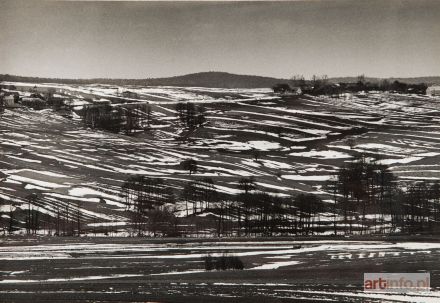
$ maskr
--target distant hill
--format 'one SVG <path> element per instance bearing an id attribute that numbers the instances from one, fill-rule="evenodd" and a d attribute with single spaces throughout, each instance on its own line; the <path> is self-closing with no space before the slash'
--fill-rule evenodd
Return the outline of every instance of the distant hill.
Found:
<path id="1" fill-rule="evenodd" d="M 289 80 L 258 76 L 248 75 L 240 75 L 223 72 L 201 72 L 199 73 L 189 74 L 180 76 L 161 78 L 133 79 L 107 79 L 103 78 L 85 79 L 71 79 L 49 78 L 27 77 L 8 75 L 0 75 L 0 81 L 22 82 L 41 83 L 54 83 L 77 84 L 89 84 L 96 83 L 116 85 L 138 85 L 161 86 L 180 86 L 184 87 L 189 86 L 226 88 L 267 88 L 281 82 L 289 82 Z"/>
<path id="2" fill-rule="evenodd" d="M 149 79 L 145 80 L 148 85 L 188 86 L 214 87 L 229 88 L 264 88 L 271 87 L 280 82 L 289 82 L 289 80 L 258 76 L 248 75 L 240 75 L 223 72 L 200 72 L 202 73 L 197 73 L 180 76 L 165 78 Z"/>
<path id="3" fill-rule="evenodd" d="M 222 72 L 201 72 L 179 76 L 162 78 L 130 79 L 110 79 L 104 78 L 82 79 L 43 78 L 17 76 L 5 74 L 0 74 L 0 81 L 43 83 L 85 84 L 91 84 L 95 83 L 115 85 L 133 85 L 166 86 L 180 86 L 184 87 L 191 86 L 206 87 L 229 88 L 268 88 L 273 86 L 278 83 L 290 83 L 292 80 L 251 75 L 241 75 Z M 431 84 L 440 84 L 440 76 L 431 76 L 429 77 L 403 78 L 390 78 L 387 80 L 392 81 L 396 80 L 410 84 L 422 83 Z M 343 82 L 357 82 L 357 77 L 336 77 L 328 79 L 333 83 Z M 378 78 L 365 77 L 368 82 L 377 82 L 384 79 Z"/>

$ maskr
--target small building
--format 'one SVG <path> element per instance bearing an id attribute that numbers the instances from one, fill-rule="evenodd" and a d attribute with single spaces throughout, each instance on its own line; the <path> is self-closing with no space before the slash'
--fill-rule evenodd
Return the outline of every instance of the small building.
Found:
<path id="1" fill-rule="evenodd" d="M 8 95 L 3 97 L 3 103 L 4 107 L 15 107 L 16 103 L 15 105 L 15 99 L 14 95 Z"/>
<path id="2" fill-rule="evenodd" d="M 1 84 L 0 85 L 0 89 L 15 90 L 17 89 L 15 85 Z"/>
<path id="3" fill-rule="evenodd" d="M 23 97 L 21 100 L 21 104 L 28 107 L 38 110 L 46 108 L 47 104 L 45 100 L 39 98 L 27 97 Z"/>
<path id="4" fill-rule="evenodd" d="M 122 97 L 127 98 L 134 99 L 138 99 L 139 97 L 140 96 L 136 93 L 131 91 L 126 91 L 122 92 Z"/>
<path id="5" fill-rule="evenodd" d="M 48 105 L 54 107 L 55 109 L 59 109 L 65 106 L 67 97 L 59 94 L 49 94 L 46 99 L 47 99 Z"/>
<path id="6" fill-rule="evenodd" d="M 45 98 L 42 94 L 38 93 L 31 93 L 30 96 L 32 98 L 45 99 Z"/>
<path id="7" fill-rule="evenodd" d="M 284 95 L 301 95 L 302 93 L 302 89 L 299 87 L 293 87 L 286 83 L 282 83 L 274 86 L 272 88 L 274 92 L 274 93 Z"/>
<path id="8" fill-rule="evenodd" d="M 2 107 L 11 108 L 20 107 L 20 105 L 18 103 L 19 98 L 19 94 L 16 92 L 9 92 L 3 93 L 5 92 L 1 92 L 0 95 L 1 101 L 1 105 Z"/>
<path id="9" fill-rule="evenodd" d="M 92 103 L 94 104 L 101 105 L 111 105 L 111 101 L 107 99 L 103 98 L 99 98 L 101 99 L 93 99 Z"/>
<path id="10" fill-rule="evenodd" d="M 302 93 L 302 89 L 299 87 L 291 87 L 291 89 L 290 93 L 296 95 L 301 95 Z"/>
<path id="11" fill-rule="evenodd" d="M 92 100 L 88 101 L 84 99 L 80 99 L 74 98 L 76 99 L 68 99 L 64 101 L 65 106 L 69 108 L 78 109 L 85 105 L 93 103 L 92 102 Z"/>
<path id="12" fill-rule="evenodd" d="M 426 95 L 433 96 L 440 96 L 440 85 L 431 85 L 433 86 L 429 86 L 426 90 Z"/>

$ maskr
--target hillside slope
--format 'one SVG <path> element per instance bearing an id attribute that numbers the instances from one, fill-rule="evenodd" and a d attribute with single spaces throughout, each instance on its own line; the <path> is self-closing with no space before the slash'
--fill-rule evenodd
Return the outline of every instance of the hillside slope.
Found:
<path id="1" fill-rule="evenodd" d="M 88 129 L 81 122 L 61 117 L 50 110 L 36 111 L 25 109 L 7 110 L 0 118 L 0 168 L 1 174 L 0 196 L 3 200 L 1 211 L 6 219 L 11 209 L 23 212 L 28 208 L 26 196 L 37 192 L 42 198 L 33 208 L 53 218 L 59 211 L 80 209 L 81 221 L 88 224 L 103 223 L 119 226 L 130 220 L 121 192 L 121 184 L 132 175 L 142 175 L 164 179 L 173 189 L 177 210 L 181 216 L 185 215 L 185 204 L 181 197 L 181 191 L 186 182 L 206 177 L 212 178 L 218 191 L 233 198 L 238 192 L 237 181 L 243 177 L 254 177 L 259 190 L 282 197 L 289 197 L 305 192 L 317 194 L 330 204 L 333 196 L 325 191 L 325 184 L 344 163 L 360 153 L 381 159 L 403 183 L 408 180 L 439 180 L 438 171 L 440 140 L 440 100 L 422 96 L 407 96 L 396 94 L 370 94 L 355 96 L 350 99 L 335 99 L 305 96 L 279 99 L 226 99 L 220 102 L 204 102 L 208 124 L 187 135 L 176 116 L 175 105 L 179 100 L 150 102 L 155 123 L 147 133 L 131 136 Z M 191 176 L 179 165 L 181 160 L 195 158 L 199 164 L 199 171 Z M 203 91 L 194 90 L 202 101 L 206 97 Z M 259 150 L 258 160 L 254 155 L 254 150 Z M 165 89 L 161 88 L 158 92 L 163 95 Z M 348 140 L 355 139 L 354 147 Z M 99 203 L 101 197 L 106 203 Z"/>

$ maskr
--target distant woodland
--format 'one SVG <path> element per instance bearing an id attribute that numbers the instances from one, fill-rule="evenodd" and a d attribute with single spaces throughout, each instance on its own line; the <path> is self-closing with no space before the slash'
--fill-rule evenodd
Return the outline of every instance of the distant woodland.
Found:
<path id="1" fill-rule="evenodd" d="M 44 78 L 19 76 L 4 74 L 0 74 L 0 81 L 22 82 L 41 83 L 53 83 L 76 84 L 81 85 L 97 83 L 115 85 L 131 85 L 154 86 L 178 86 L 187 87 L 191 86 L 206 87 L 229 88 L 269 88 L 279 83 L 287 83 L 292 84 L 296 81 L 292 79 L 283 79 L 250 75 L 240 75 L 222 72 L 203 72 L 179 76 L 163 78 L 127 79 L 111 79 L 105 78 L 83 79 Z M 390 82 L 398 81 L 410 84 L 424 83 L 428 85 L 438 83 L 440 83 L 440 76 L 434 77 L 400 78 L 392 78 L 386 79 Z M 329 78 L 328 81 L 334 83 L 356 83 L 359 77 L 344 77 L 342 78 Z M 365 77 L 365 80 L 369 82 L 379 82 L 385 79 Z"/>

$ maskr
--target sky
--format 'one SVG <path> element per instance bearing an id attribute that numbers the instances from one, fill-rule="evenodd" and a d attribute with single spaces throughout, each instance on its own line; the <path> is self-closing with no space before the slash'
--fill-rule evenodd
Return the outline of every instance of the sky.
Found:
<path id="1" fill-rule="evenodd" d="M 174 76 L 197 72 L 214 71 L 288 78 L 298 74 L 304 75 L 353 76 L 363 74 L 376 77 L 391 77 L 440 76 L 440 0 L 328 0 L 265 2 L 146 2 L 38 1 L 17 1 L 1 0 L 0 5 L 0 74 L 6 73 L 15 75 L 68 78 L 146 78 Z"/>

